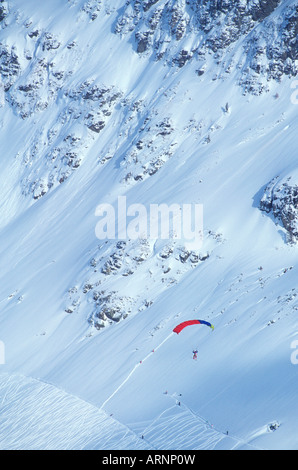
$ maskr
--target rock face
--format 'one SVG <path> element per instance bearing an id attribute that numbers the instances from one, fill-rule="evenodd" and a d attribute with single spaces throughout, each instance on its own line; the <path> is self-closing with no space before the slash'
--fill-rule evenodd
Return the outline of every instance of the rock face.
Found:
<path id="1" fill-rule="evenodd" d="M 146 240 L 123 240 L 111 245 L 105 243 L 99 246 L 94 250 L 93 255 L 89 262 L 88 277 L 81 286 L 74 286 L 68 290 L 67 301 L 65 312 L 70 314 L 74 312 L 82 305 L 87 304 L 90 311 L 89 323 L 98 330 L 124 319 L 132 313 L 138 312 L 148 309 L 156 300 L 156 287 L 159 286 L 158 291 L 169 289 L 180 281 L 184 274 L 198 267 L 208 260 L 210 256 L 209 252 L 199 252 L 191 251 L 173 241 L 165 244 L 159 252 L 155 253 L 153 244 Z M 209 232 L 206 236 L 213 250 L 224 242 Z M 136 289 L 127 289 L 127 283 L 133 285 Z M 141 289 L 138 285 L 139 279 L 143 279 L 141 283 Z M 144 275 L 145 272 L 150 275 L 147 279 Z M 156 260 L 152 266 L 152 259 Z"/>
<path id="2" fill-rule="evenodd" d="M 0 44 L 0 74 L 5 92 L 8 92 L 10 88 L 16 79 L 20 71 L 20 65 L 18 57 L 16 53 L 15 48 Z M 1 15 L 1 9 L 0 12 Z"/>
<path id="3" fill-rule="evenodd" d="M 265 193 L 260 202 L 260 209 L 268 213 L 272 213 L 275 218 L 282 223 L 283 226 L 287 231 L 289 235 L 289 241 L 295 244 L 298 240 L 298 184 L 292 176 L 290 176 L 285 180 L 281 180 L 278 178 L 273 179 L 265 189 Z"/>
<path id="4" fill-rule="evenodd" d="M 252 4 L 251 9 L 251 11 L 252 19 L 256 21 L 261 21 L 272 13 L 275 9 L 281 2 L 281 0 L 260 0 L 257 2 L 249 2 Z"/>
<path id="5" fill-rule="evenodd" d="M 195 81 L 200 81 L 211 70 L 215 80 L 225 80 L 228 75 L 234 73 L 231 81 L 237 80 L 244 93 L 260 94 L 267 89 L 269 80 L 280 80 L 283 75 L 293 76 L 297 74 L 297 52 L 298 10 L 297 1 L 265 0 L 121 0 L 112 3 L 107 0 L 70 0 L 64 4 L 69 11 L 69 25 L 64 32 L 50 22 L 42 23 L 22 12 L 21 2 L 0 1 L 0 108 L 8 108 L 22 127 L 30 124 L 30 135 L 17 150 L 15 159 L 19 167 L 19 179 L 22 195 L 27 204 L 38 204 L 68 180 L 80 174 L 87 160 L 91 158 L 93 171 L 100 173 L 109 162 L 117 169 L 117 176 L 122 193 L 165 170 L 169 160 L 179 155 L 183 160 L 184 144 L 191 138 L 196 146 L 210 145 L 222 127 L 219 121 L 210 122 L 202 115 L 189 116 L 184 123 L 167 105 L 180 93 L 178 84 L 168 87 L 160 86 L 153 101 L 146 95 L 136 93 L 122 89 L 107 75 L 102 82 L 100 70 L 113 59 L 104 53 L 106 44 L 98 44 L 92 48 L 91 32 L 95 25 L 99 29 L 110 18 L 111 43 L 120 38 L 132 57 L 131 46 L 138 55 L 138 64 L 157 60 L 171 75 L 189 65 Z M 197 268 L 209 258 L 218 243 L 223 243 L 221 236 L 210 231 L 206 235 L 211 249 L 204 253 L 188 251 L 183 245 L 174 244 L 157 249 L 140 241 L 137 245 L 132 241 L 104 244 L 91 250 L 92 256 L 83 279 L 67 290 L 65 312 L 72 313 L 85 303 L 90 313 L 89 323 L 99 329 L 149 307 L 156 299 L 154 284 L 164 290 L 179 282 L 188 271 Z M 294 239 L 298 237 L 297 218 L 297 186 L 288 181 L 284 186 L 276 181 L 267 188 L 260 208 L 278 217 Z M 90 44 L 80 40 L 80 32 L 90 29 Z M 126 282 L 136 285 L 135 292 L 127 296 Z M 190 92 L 185 88 L 183 100 L 187 103 L 193 99 Z M 86 67 L 89 45 L 90 61 L 95 60 L 93 69 Z M 226 118 L 231 111 L 227 102 L 224 110 Z M 12 41 L 16 31 L 20 40 Z M 154 259 L 154 269 L 150 263 L 150 259 Z M 144 278 L 149 282 L 138 282 Z"/>
<path id="6" fill-rule="evenodd" d="M 8 9 L 7 2 L 3 0 L 1 0 L 0 5 L 0 23 L 5 19 L 8 13 Z"/>
<path id="7" fill-rule="evenodd" d="M 276 9 L 282 4 L 281 0 L 219 0 L 211 2 L 206 0 L 154 1 L 145 1 L 136 0 L 127 3 L 124 12 L 118 19 L 115 29 L 116 34 L 133 36 L 136 52 L 149 54 L 157 60 L 165 60 L 170 64 L 182 67 L 194 58 L 205 63 L 213 56 L 219 66 L 224 51 L 236 44 L 238 40 L 245 38 L 244 43 L 247 61 L 235 65 L 242 70 L 240 85 L 244 87 L 245 92 L 257 94 L 261 93 L 265 87 L 260 85 L 258 77 L 262 76 L 269 80 L 279 80 L 282 74 L 293 76 L 297 75 L 297 49 L 298 6 L 294 4 L 282 10 L 277 22 L 274 14 Z M 229 73 L 230 69 L 226 68 L 225 72 Z"/>

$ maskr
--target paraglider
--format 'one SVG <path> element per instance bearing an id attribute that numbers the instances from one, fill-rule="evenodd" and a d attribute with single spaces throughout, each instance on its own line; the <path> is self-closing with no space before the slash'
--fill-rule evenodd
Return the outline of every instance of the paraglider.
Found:
<path id="1" fill-rule="evenodd" d="M 174 328 L 173 331 L 174 332 L 178 334 L 186 327 L 188 326 L 195 325 L 199 324 L 208 326 L 209 327 L 213 330 L 212 331 L 214 330 L 214 326 L 210 323 L 203 320 L 190 320 L 181 323 Z"/>
<path id="2" fill-rule="evenodd" d="M 214 327 L 211 323 L 207 322 L 208 321 L 194 319 L 194 320 L 185 321 L 177 325 L 173 330 L 174 333 L 178 334 L 185 328 L 189 326 L 196 325 L 203 325 L 207 326 L 213 330 L 211 331 L 214 331 Z M 193 359 L 196 360 L 197 360 L 198 356 L 198 351 L 199 350 L 195 349 L 191 352 L 193 352 Z"/>

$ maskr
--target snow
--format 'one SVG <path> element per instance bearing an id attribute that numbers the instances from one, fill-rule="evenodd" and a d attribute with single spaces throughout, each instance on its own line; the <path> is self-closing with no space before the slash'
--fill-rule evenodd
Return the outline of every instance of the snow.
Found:
<path id="1" fill-rule="evenodd" d="M 1 42 L 15 45 L 17 52 L 29 48 L 35 57 L 33 65 L 22 62 L 20 75 L 10 91 L 10 96 L 17 95 L 17 85 L 31 80 L 35 64 L 42 57 L 65 73 L 63 85 L 49 94 L 48 67 L 42 86 L 29 104 L 37 107 L 31 116 L 21 119 L 18 108 L 7 99 L 0 109 L 1 142 L 0 179 L 1 212 L 0 229 L 0 340 L 5 344 L 5 365 L 0 364 L 0 449 L 297 449 L 297 366 L 291 363 L 291 345 L 298 333 L 297 246 L 285 244 L 285 232 L 257 208 L 264 188 L 276 176 L 297 175 L 297 107 L 291 103 L 291 80 L 283 76 L 281 83 L 269 82 L 270 91 L 259 96 L 244 95 L 238 84 L 239 72 L 236 67 L 224 80 L 213 80 L 214 70 L 209 68 L 201 78 L 196 75 L 198 64 L 195 60 L 178 69 L 136 54 L 128 37 L 119 37 L 112 32 L 123 1 L 104 2 L 94 22 L 82 8 L 84 2 L 44 2 L 11 0 L 8 27 L 1 30 Z M 194 266 L 180 263 L 175 257 L 169 260 L 170 275 L 163 274 L 161 253 L 165 243 L 149 241 L 149 254 L 143 264 L 134 266 L 134 275 L 125 277 L 117 273 L 101 278 L 101 288 L 128 296 L 132 306 L 128 317 L 97 331 L 88 321 L 94 309 L 91 299 L 81 293 L 83 284 L 96 280 L 99 274 L 90 268 L 90 259 L 103 253 L 106 259 L 113 252 L 114 243 L 100 241 L 95 237 L 96 207 L 102 203 L 116 204 L 119 195 L 126 195 L 127 204 L 193 203 L 204 204 L 204 242 L 200 252 L 211 256 Z M 109 111 L 105 127 L 100 134 L 87 130 L 82 117 L 74 118 L 83 102 L 70 103 L 64 91 L 75 90 L 87 80 L 122 91 L 122 96 Z M 70 135 L 81 137 L 81 165 L 61 184 L 56 183 L 41 198 L 34 199 L 28 188 L 35 179 L 47 180 L 58 168 L 46 157 Z M 59 49 L 42 52 L 41 42 L 28 40 L 27 32 L 37 28 L 54 34 L 62 44 Z M 140 181 L 123 182 L 129 171 L 137 175 L 158 155 L 163 156 L 163 165 L 155 174 Z M 193 318 L 205 319 L 215 325 L 214 332 L 202 326 L 190 328 L 177 335 L 171 332 L 178 323 Z M 156 128 L 168 117 L 175 131 L 169 136 L 158 138 Z M 134 164 L 134 150 L 139 139 L 145 143 Z M 140 247 L 132 247 L 125 260 L 131 260 Z M 64 311 L 73 301 L 78 301 L 72 314 Z M 41 110 L 37 104 L 49 100 L 48 108 Z M 191 359 L 194 347 L 198 349 L 198 361 Z M 68 52 L 67 45 L 74 40 L 77 45 Z M 142 103 L 135 112 L 131 106 L 138 101 Z M 24 22 L 33 24 L 24 30 Z M 153 302 L 144 309 L 144 301 Z M 275 432 L 269 427 L 277 422 Z M 229 113 L 223 111 L 228 102 Z"/>

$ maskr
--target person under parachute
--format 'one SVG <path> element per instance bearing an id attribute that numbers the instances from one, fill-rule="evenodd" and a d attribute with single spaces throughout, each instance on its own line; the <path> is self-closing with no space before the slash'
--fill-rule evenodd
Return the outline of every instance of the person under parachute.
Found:
<path id="1" fill-rule="evenodd" d="M 185 328 L 188 326 L 200 324 L 200 325 L 204 325 L 210 327 L 214 332 L 214 325 L 213 325 L 210 323 L 203 320 L 190 320 L 181 323 L 174 328 L 173 331 L 174 332 L 178 334 Z M 193 351 L 193 359 L 196 360 L 197 360 L 197 358 L 198 350 L 196 349 L 194 350 Z"/>

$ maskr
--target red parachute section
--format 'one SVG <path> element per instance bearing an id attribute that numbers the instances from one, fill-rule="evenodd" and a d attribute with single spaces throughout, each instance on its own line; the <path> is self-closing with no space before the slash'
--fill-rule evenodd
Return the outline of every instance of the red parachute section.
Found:
<path id="1" fill-rule="evenodd" d="M 186 327 L 189 326 L 199 324 L 205 325 L 209 327 L 213 330 L 214 330 L 214 326 L 210 323 L 203 320 L 198 320 L 194 319 L 196 320 L 191 320 L 183 322 L 176 326 L 172 331 L 178 334 Z"/>
<path id="2" fill-rule="evenodd" d="M 174 332 L 178 334 L 186 327 L 191 325 L 200 324 L 200 321 L 198 320 L 190 320 L 181 323 L 174 328 L 173 331 Z"/>

